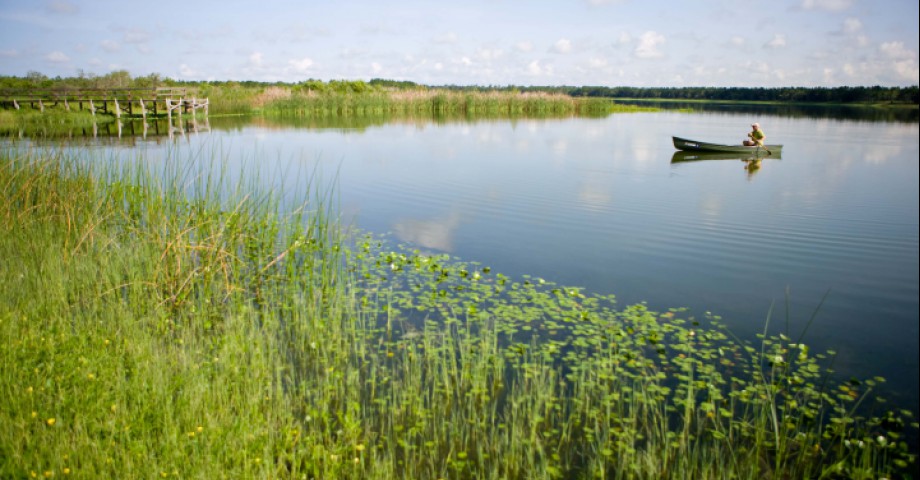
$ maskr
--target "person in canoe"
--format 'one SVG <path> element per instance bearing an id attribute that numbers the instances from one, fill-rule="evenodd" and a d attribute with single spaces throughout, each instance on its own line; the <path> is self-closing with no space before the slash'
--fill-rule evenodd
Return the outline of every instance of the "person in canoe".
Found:
<path id="1" fill-rule="evenodd" d="M 766 137 L 764 133 L 761 129 L 759 123 L 754 123 L 751 125 L 752 131 L 747 134 L 749 140 L 744 140 L 742 145 L 749 146 L 756 146 L 758 145 L 763 146 Z"/>

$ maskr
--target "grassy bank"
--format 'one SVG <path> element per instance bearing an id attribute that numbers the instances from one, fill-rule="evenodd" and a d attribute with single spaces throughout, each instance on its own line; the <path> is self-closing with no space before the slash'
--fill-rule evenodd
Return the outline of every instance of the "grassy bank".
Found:
<path id="1" fill-rule="evenodd" d="M 399 249 L 372 237 L 345 237 L 335 221 L 333 197 L 321 180 L 308 176 L 302 180 L 312 187 L 296 209 L 279 208 L 280 193 L 267 194 L 252 177 L 234 184 L 214 161 L 172 158 L 153 167 L 141 160 L 120 165 L 61 151 L 8 150 L 0 154 L 0 277 L 1 389 L 9 400 L 0 411 L 0 477 L 173 478 L 892 478 L 911 464 L 903 433 L 917 434 L 912 412 L 876 410 L 878 379 L 837 383 L 826 371 L 831 356 L 810 351 L 800 339 L 767 335 L 755 346 L 735 339 L 712 318 L 688 319 L 682 311 L 652 312 L 642 305 L 619 307 L 612 296 L 598 296 L 535 278 L 511 279 L 480 265 Z"/>

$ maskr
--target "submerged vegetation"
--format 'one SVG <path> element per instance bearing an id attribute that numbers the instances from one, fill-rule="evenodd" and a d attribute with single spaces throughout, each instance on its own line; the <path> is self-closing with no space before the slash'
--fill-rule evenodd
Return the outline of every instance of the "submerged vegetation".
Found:
<path id="1" fill-rule="evenodd" d="M 281 208 L 282 193 L 268 193 L 246 174 L 237 183 L 208 160 L 171 158 L 165 162 L 98 162 L 86 152 L 9 149 L 0 154 L 0 334 L 0 386 L 7 399 L 0 413 L 0 478 L 71 476 L 79 478 L 694 478 L 894 478 L 917 466 L 906 440 L 918 430 L 913 411 L 890 411 L 876 393 L 882 379 L 836 381 L 830 370 L 834 353 L 811 352 L 804 339 L 765 332 L 755 345 L 735 338 L 712 315 L 696 320 L 679 309 L 654 313 L 644 305 L 618 306 L 614 298 L 530 277 L 514 279 L 477 264 L 400 248 L 370 236 L 351 236 L 338 226 L 332 192 L 316 176 L 303 179 L 312 187 L 298 208 Z"/>

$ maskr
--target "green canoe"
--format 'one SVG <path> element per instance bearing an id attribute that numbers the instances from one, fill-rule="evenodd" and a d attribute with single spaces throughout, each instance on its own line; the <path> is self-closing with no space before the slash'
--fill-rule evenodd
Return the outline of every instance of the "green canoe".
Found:
<path id="1" fill-rule="evenodd" d="M 674 146 L 679 150 L 691 152 L 736 153 L 760 155 L 761 156 L 777 154 L 781 151 L 782 145 L 749 146 L 739 145 L 727 145 L 708 143 L 676 137 L 672 137 Z"/>

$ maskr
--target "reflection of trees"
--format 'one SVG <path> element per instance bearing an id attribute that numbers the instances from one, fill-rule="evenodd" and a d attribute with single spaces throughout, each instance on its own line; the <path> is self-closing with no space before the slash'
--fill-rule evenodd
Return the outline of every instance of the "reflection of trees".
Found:
<path id="1" fill-rule="evenodd" d="M 247 122 L 255 123 L 265 128 L 330 128 L 362 131 L 368 128 L 381 126 L 387 124 L 400 124 L 420 126 L 488 122 L 500 120 L 509 121 L 538 118 L 544 119 L 563 118 L 569 118 L 573 115 L 536 115 L 519 116 L 503 114 L 481 114 L 469 115 L 461 113 L 383 113 L 370 115 L 328 115 L 306 116 L 281 116 L 271 115 L 249 118 Z"/>
<path id="2" fill-rule="evenodd" d="M 641 100 L 622 101 L 618 99 L 618 103 L 645 105 L 652 103 L 656 106 L 665 109 L 675 109 L 708 112 L 716 111 L 721 112 L 730 111 L 740 113 L 765 114 L 776 116 L 794 118 L 810 118 L 880 122 L 917 123 L 920 119 L 920 110 L 913 108 L 883 108 L 867 106 L 825 105 L 797 105 L 791 104 L 769 105 L 745 104 L 732 104 L 712 102 L 705 103 L 699 102 L 683 102 L 675 101 L 661 102 Z"/>
<path id="3" fill-rule="evenodd" d="M 917 86 L 906 87 L 856 86 L 845 86 L 828 88 L 820 87 L 813 88 L 795 87 L 766 88 L 734 87 L 683 87 L 677 88 L 659 87 L 607 87 L 592 86 L 588 87 L 562 87 L 562 91 L 574 96 L 624 98 L 683 100 L 729 101 L 753 101 L 811 103 L 896 103 L 908 105 L 917 105 L 920 100 L 920 91 Z"/>
<path id="4" fill-rule="evenodd" d="M 0 138 L 30 139 L 34 141 L 47 141 L 51 142 L 90 139 L 95 143 L 116 144 L 135 146 L 138 141 L 150 141 L 158 143 L 188 134 L 202 134 L 212 131 L 210 118 L 189 116 L 184 118 L 152 118 L 147 120 L 135 119 L 113 119 L 108 116 L 99 116 L 99 121 L 76 124 L 38 123 L 25 123 L 0 127 Z M 224 123 L 220 129 L 227 130 L 235 127 L 235 122 Z M 248 125 L 248 120 L 240 125 Z"/>

